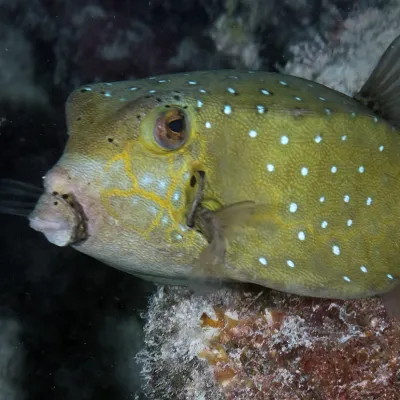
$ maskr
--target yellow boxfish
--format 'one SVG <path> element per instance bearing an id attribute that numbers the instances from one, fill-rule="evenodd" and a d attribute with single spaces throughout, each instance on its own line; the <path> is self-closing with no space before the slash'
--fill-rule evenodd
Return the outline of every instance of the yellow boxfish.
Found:
<path id="1" fill-rule="evenodd" d="M 43 233 L 50 242 L 60 246 L 69 245 L 111 266 L 144 278 L 164 282 L 186 281 L 197 278 L 248 282 L 295 294 L 342 299 L 353 299 L 388 293 L 399 287 L 400 269 L 400 36 L 389 46 L 362 89 L 352 98 L 312 81 L 276 73 L 227 70 L 173 74 L 132 81 L 89 84 L 76 89 L 68 99 L 66 109 L 69 138 L 61 158 L 44 178 L 44 187 L 33 211 L 9 198 L 14 195 L 39 197 L 39 190 L 18 182 L 2 180 L 0 212 L 29 216 L 31 228 Z"/>

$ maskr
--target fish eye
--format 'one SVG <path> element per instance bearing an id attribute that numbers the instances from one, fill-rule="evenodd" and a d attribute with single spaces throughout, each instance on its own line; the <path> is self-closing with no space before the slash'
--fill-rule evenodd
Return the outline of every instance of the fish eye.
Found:
<path id="1" fill-rule="evenodd" d="M 161 114 L 158 118 L 154 130 L 154 137 L 158 145 L 167 150 L 175 150 L 181 147 L 186 141 L 188 137 L 188 126 L 184 112 L 177 108 L 172 108 Z"/>

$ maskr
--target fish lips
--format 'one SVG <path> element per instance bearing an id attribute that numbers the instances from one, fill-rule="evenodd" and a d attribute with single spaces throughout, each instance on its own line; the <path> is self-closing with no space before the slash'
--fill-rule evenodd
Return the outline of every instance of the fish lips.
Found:
<path id="1" fill-rule="evenodd" d="M 39 199 L 34 209 L 28 218 L 29 222 L 31 228 L 44 234 L 48 241 L 58 246 L 62 247 L 70 245 L 76 245 L 88 238 L 87 219 L 82 207 L 73 195 L 63 196 L 48 193 L 44 193 Z"/>

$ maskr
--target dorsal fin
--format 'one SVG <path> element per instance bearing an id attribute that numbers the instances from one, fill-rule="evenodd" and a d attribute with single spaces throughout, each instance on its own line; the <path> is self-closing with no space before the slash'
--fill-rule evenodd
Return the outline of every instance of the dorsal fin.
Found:
<path id="1" fill-rule="evenodd" d="M 355 94 L 354 98 L 373 110 L 376 114 L 384 118 L 396 127 L 400 127 L 400 34 L 389 46 L 379 61 L 372 73 L 359 92 Z"/>

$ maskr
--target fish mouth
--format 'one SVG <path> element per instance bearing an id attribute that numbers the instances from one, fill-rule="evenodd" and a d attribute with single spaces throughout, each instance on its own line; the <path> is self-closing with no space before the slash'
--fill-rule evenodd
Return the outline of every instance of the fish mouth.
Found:
<path id="1" fill-rule="evenodd" d="M 73 194 L 60 194 L 57 192 L 45 192 L 38 201 L 33 212 L 29 214 L 29 220 L 31 228 L 40 232 L 46 236 L 47 240 L 56 245 L 62 247 L 70 245 L 76 246 L 81 244 L 89 237 L 88 232 L 88 220 L 85 212 L 82 206 Z"/>

